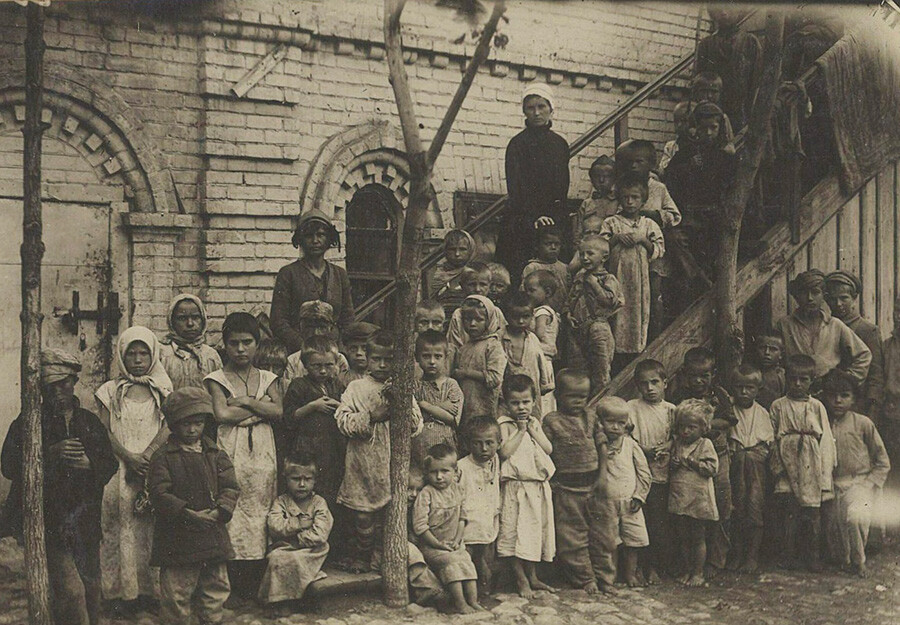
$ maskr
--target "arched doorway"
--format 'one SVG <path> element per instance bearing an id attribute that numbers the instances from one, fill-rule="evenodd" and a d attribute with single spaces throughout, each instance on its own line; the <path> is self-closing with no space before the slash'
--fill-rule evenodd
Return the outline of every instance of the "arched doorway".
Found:
<path id="1" fill-rule="evenodd" d="M 399 235 L 402 227 L 403 209 L 391 190 L 380 184 L 367 184 L 355 192 L 345 208 L 346 232 L 346 265 L 354 303 L 358 304 L 366 300 L 392 280 L 397 270 L 399 255 Z M 393 301 L 389 300 L 370 316 L 369 320 L 383 327 L 390 323 L 394 308 Z"/>

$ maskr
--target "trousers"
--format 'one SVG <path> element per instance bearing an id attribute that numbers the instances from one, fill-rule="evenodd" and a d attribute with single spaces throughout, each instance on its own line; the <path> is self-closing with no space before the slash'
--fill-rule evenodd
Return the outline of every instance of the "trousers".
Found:
<path id="1" fill-rule="evenodd" d="M 160 571 L 160 615 L 162 623 L 176 625 L 190 625 L 192 612 L 196 613 L 201 624 L 221 622 L 223 605 L 231 592 L 226 563 L 222 562 L 211 563 L 203 562 L 194 565 L 175 567 L 162 567 Z"/>

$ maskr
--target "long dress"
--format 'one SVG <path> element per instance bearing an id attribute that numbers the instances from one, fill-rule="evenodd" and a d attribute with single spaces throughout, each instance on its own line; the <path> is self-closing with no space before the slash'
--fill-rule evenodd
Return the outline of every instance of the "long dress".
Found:
<path id="1" fill-rule="evenodd" d="M 102 539 L 100 552 L 102 576 L 102 591 L 105 599 L 134 600 L 140 595 L 151 596 L 156 594 L 159 573 L 149 565 L 152 544 L 153 522 L 152 516 L 135 516 L 134 503 L 138 494 L 143 488 L 143 480 L 126 469 L 125 465 L 119 460 L 119 469 L 104 488 L 101 518 Z M 159 433 L 163 417 L 154 398 L 150 397 L 145 401 L 133 401 L 126 396 L 118 404 L 118 410 L 110 410 L 110 432 L 131 453 L 142 453 Z M 109 410 L 114 403 L 117 382 L 113 380 L 102 385 L 96 394 L 101 403 Z"/>
<path id="2" fill-rule="evenodd" d="M 662 232 L 657 224 L 649 218 L 641 216 L 635 219 L 630 219 L 618 214 L 604 220 L 600 235 L 608 239 L 617 234 L 630 234 L 646 238 L 651 242 L 653 250 L 650 255 L 642 244 L 629 247 L 618 245 L 611 245 L 609 267 L 610 272 L 616 276 L 626 297 L 624 304 L 612 322 L 616 351 L 622 353 L 639 353 L 645 349 L 647 342 L 651 301 L 649 277 L 650 261 L 663 256 L 665 249 Z"/>
<path id="3" fill-rule="evenodd" d="M 267 539 L 266 534 L 266 519 L 269 509 L 277 494 L 277 469 L 275 439 L 272 426 L 255 417 L 251 417 L 238 424 L 219 424 L 218 429 L 218 445 L 232 459 L 241 494 L 227 528 L 236 560 L 260 560 L 266 556 Z M 218 383 L 224 390 L 227 397 L 239 396 L 222 369 L 208 375 L 205 379 Z M 260 378 L 258 388 L 254 398 L 260 400 L 264 398 L 269 386 L 278 379 L 275 374 L 265 370 L 259 370 Z"/>

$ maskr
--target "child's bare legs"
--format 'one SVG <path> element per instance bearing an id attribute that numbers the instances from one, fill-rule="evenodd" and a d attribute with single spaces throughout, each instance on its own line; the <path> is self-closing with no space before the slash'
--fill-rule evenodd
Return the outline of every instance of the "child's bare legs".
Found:
<path id="1" fill-rule="evenodd" d="M 369 571 L 375 544 L 376 535 L 376 513 L 352 510 L 353 525 L 348 557 L 347 570 L 356 573 Z"/>
<path id="2" fill-rule="evenodd" d="M 475 566 L 478 576 L 477 585 L 479 597 L 489 596 L 492 592 L 494 551 L 495 543 L 484 545 L 467 545 L 466 547 Z"/>
<path id="3" fill-rule="evenodd" d="M 476 580 L 466 580 L 462 582 L 462 589 L 466 604 L 476 611 L 484 611 L 485 609 L 478 601 L 478 588 Z"/>
<path id="4" fill-rule="evenodd" d="M 637 573 L 638 553 L 638 548 L 623 546 L 623 574 L 625 582 L 629 587 L 636 587 L 644 585 L 639 578 Z"/>
<path id="5" fill-rule="evenodd" d="M 800 510 L 797 501 L 791 494 L 779 497 L 784 513 L 784 526 L 782 555 L 779 564 L 782 568 L 791 569 L 796 568 L 797 564 L 797 541 L 799 517 Z"/>
<path id="6" fill-rule="evenodd" d="M 456 611 L 461 614 L 468 614 L 477 611 L 473 607 L 468 604 L 466 600 L 463 588 L 463 582 L 459 581 L 447 583 L 446 588 L 451 598 L 451 600 Z"/>
<path id="7" fill-rule="evenodd" d="M 744 553 L 743 562 L 740 567 L 740 572 L 755 573 L 758 571 L 758 565 L 759 553 L 762 541 L 763 531 L 763 527 L 749 526 L 744 528 Z"/>
<path id="8" fill-rule="evenodd" d="M 533 599 L 535 591 L 541 590 L 551 592 L 556 592 L 556 589 L 544 583 L 537 577 L 536 570 L 536 563 L 524 560 L 514 557 L 513 562 L 514 573 L 519 594 L 524 598 L 529 599 Z"/>
<path id="9" fill-rule="evenodd" d="M 686 564 L 686 569 L 679 579 L 683 583 L 692 586 L 699 586 L 705 584 L 704 570 L 706 559 L 706 529 L 703 521 L 679 514 L 677 524 L 682 557 L 682 561 Z"/>

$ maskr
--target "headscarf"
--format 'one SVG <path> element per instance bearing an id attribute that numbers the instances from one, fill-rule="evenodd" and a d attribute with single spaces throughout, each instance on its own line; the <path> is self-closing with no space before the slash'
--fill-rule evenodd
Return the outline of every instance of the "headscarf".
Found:
<path id="1" fill-rule="evenodd" d="M 452 233 L 460 233 L 467 242 L 470 250 L 470 258 L 474 257 L 476 250 L 476 243 L 474 237 L 467 231 L 463 229 L 454 229 L 447 232 L 444 239 L 444 245 L 446 248 L 446 243 Z"/>
<path id="2" fill-rule="evenodd" d="M 545 83 L 536 82 L 531 82 L 524 90 L 522 96 L 523 104 L 526 98 L 533 95 L 541 97 L 548 101 L 551 109 L 555 109 L 554 102 L 554 94 L 551 86 Z"/>
<path id="3" fill-rule="evenodd" d="M 149 387 L 157 406 L 161 406 L 162 402 L 173 390 L 173 385 L 160 360 L 159 351 L 159 343 L 154 333 L 144 326 L 132 326 L 120 334 L 117 345 L 116 363 L 119 374 L 112 400 L 114 405 L 110 407 L 111 414 L 119 414 L 118 408 L 128 389 L 133 385 L 142 384 Z M 151 367 L 147 374 L 140 376 L 134 376 L 127 371 L 124 362 L 125 353 L 131 344 L 138 341 L 144 343 L 151 351 Z"/>
<path id="4" fill-rule="evenodd" d="M 796 299 L 800 293 L 808 291 L 813 288 L 823 286 L 825 282 L 825 276 L 823 272 L 817 269 L 812 269 L 798 274 L 789 284 L 789 293 Z"/>
<path id="5" fill-rule="evenodd" d="M 74 375 L 81 371 L 82 367 L 77 357 L 63 350 L 56 348 L 47 348 L 41 351 L 41 384 L 45 385 L 49 385 Z"/>
<path id="6" fill-rule="evenodd" d="M 849 272 L 843 271 L 836 271 L 828 274 L 825 278 L 825 284 L 829 287 L 832 285 L 842 285 L 850 287 L 854 298 L 858 296 L 862 289 L 860 279 L 855 275 Z"/>
<path id="7" fill-rule="evenodd" d="M 184 350 L 189 352 L 196 356 L 198 360 L 203 361 L 201 350 L 202 346 L 206 344 L 207 315 L 203 304 L 199 297 L 188 293 L 183 293 L 174 297 L 169 307 L 167 316 L 168 332 L 166 336 L 161 340 L 161 344 L 172 345 L 175 351 Z M 197 306 L 202 318 L 201 325 L 202 323 L 201 331 L 198 337 L 192 341 L 188 342 L 179 335 L 177 333 L 174 326 L 174 314 L 178 304 L 185 301 L 193 302 Z"/>
<path id="8" fill-rule="evenodd" d="M 484 339 L 492 336 L 499 338 L 500 331 L 502 326 L 500 309 L 487 297 L 479 295 L 469 295 L 464 300 L 463 305 L 468 301 L 472 300 L 476 301 L 484 307 L 487 313 L 487 322 L 485 330 L 483 334 L 477 337 L 469 337 L 472 339 Z"/>

